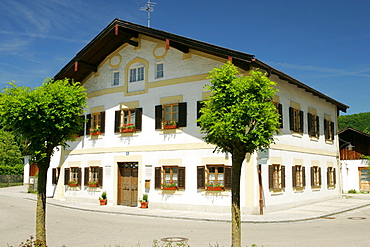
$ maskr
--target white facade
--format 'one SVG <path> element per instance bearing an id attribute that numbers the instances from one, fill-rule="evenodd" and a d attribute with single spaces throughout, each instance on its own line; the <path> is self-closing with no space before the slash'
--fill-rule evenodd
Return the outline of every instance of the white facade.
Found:
<path id="1" fill-rule="evenodd" d="M 213 153 L 214 146 L 204 143 L 196 123 L 197 115 L 197 102 L 206 98 L 210 94 L 204 91 L 204 86 L 209 82 L 206 78 L 208 71 L 225 63 L 226 59 L 192 49 L 187 53 L 167 46 L 165 41 L 144 35 L 140 35 L 137 40 L 138 46 L 123 44 L 100 63 L 96 72 L 92 72 L 83 82 L 88 94 L 86 114 L 105 112 L 105 132 L 97 136 L 84 135 L 71 142 L 69 147 L 56 154 L 52 161 L 47 188 L 47 195 L 59 199 L 96 201 L 103 191 L 107 191 L 108 203 L 115 205 L 123 203 L 122 184 L 124 179 L 118 164 L 124 162 L 135 162 L 137 166 L 137 190 L 135 186 L 136 206 L 143 193 L 148 194 L 150 208 L 158 208 L 221 212 L 230 212 L 231 191 L 227 189 L 220 191 L 210 191 L 205 188 L 199 188 L 198 167 L 206 167 L 205 180 L 210 179 L 208 167 L 214 165 L 231 166 L 231 154 Z M 272 73 L 269 78 L 276 82 L 279 92 L 274 100 L 282 105 L 283 127 L 280 134 L 276 136 L 276 143 L 270 146 L 267 158 L 258 160 L 257 154 L 247 156 L 242 168 L 241 187 L 241 205 L 243 213 L 255 214 L 259 212 L 259 193 L 258 164 L 261 164 L 264 209 L 270 211 L 281 208 L 323 200 L 339 196 L 341 192 L 339 174 L 339 159 L 338 138 L 334 134 L 334 140 L 327 140 L 324 135 L 324 118 L 334 123 L 337 130 L 337 105 L 313 94 Z M 155 129 L 156 118 L 155 105 L 177 104 L 186 101 L 186 126 L 168 130 Z M 157 167 L 180 167 L 185 168 L 183 177 L 185 182 L 184 188 L 169 191 L 156 187 L 155 175 Z M 141 130 L 133 133 L 115 133 L 115 112 L 124 109 L 135 109 L 142 108 Z M 72 187 L 66 184 L 65 171 L 70 168 L 81 168 L 80 180 L 85 182 L 86 170 L 90 167 L 102 167 L 103 182 L 100 187 L 89 187 L 83 182 L 77 187 Z M 290 120 L 290 107 L 303 111 L 303 132 L 291 131 Z M 313 138 L 308 135 L 308 113 L 319 117 L 318 136 Z M 130 69 L 144 67 L 144 79 L 140 81 L 130 82 Z M 312 186 L 311 167 L 321 168 L 320 179 L 315 180 L 318 186 Z M 279 177 L 269 176 L 270 165 L 276 165 L 281 168 Z M 327 187 L 327 172 L 330 168 L 334 171 L 335 183 Z M 59 178 L 56 186 L 52 182 L 52 168 L 60 168 Z M 159 78 L 156 70 L 159 63 L 163 64 L 164 76 Z M 305 176 L 296 174 L 293 165 L 305 171 Z M 298 188 L 292 184 L 303 177 L 302 185 Z M 271 181 L 276 180 L 277 188 L 271 188 Z M 119 72 L 119 81 L 114 81 L 115 72 Z M 226 181 L 226 170 L 222 175 Z M 285 167 L 285 175 L 280 174 Z M 248 71 L 241 70 L 244 75 Z M 285 187 L 281 186 L 285 180 Z"/>

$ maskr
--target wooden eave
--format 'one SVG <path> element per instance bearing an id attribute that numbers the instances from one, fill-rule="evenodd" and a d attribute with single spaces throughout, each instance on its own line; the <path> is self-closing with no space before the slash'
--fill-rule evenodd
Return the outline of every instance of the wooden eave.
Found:
<path id="1" fill-rule="evenodd" d="M 346 112 L 347 106 L 325 95 L 310 87 L 254 58 L 254 55 L 249 54 L 237 51 L 181 36 L 163 31 L 124 21 L 115 19 L 88 44 L 68 63 L 54 76 L 55 80 L 69 78 L 75 81 L 83 82 L 92 72 L 96 72 L 99 65 L 105 58 L 121 46 L 126 43 L 134 46 L 138 46 L 138 42 L 134 40 L 141 34 L 161 40 L 165 41 L 168 46 L 179 50 L 184 53 L 188 53 L 191 49 L 199 51 L 232 61 L 234 65 L 247 71 L 252 66 L 261 68 L 271 73 L 276 75 L 292 84 L 309 92 L 316 96 L 336 105 L 338 110 Z"/>
<path id="2" fill-rule="evenodd" d="M 76 81 L 82 81 L 89 76 L 91 72 L 95 71 L 101 62 L 110 54 L 125 43 L 135 46 L 137 46 L 138 42 L 131 38 L 137 38 L 139 34 L 141 34 L 161 40 L 165 41 L 171 48 L 175 48 L 184 53 L 188 53 L 191 49 L 196 50 L 222 58 L 232 60 L 234 64 L 245 70 L 249 70 L 249 65 L 254 56 L 252 55 L 225 48 L 199 41 L 177 35 L 159 30 L 135 24 L 117 19 L 115 19 L 87 45 L 66 65 L 53 77 L 56 79 L 70 78 Z"/>

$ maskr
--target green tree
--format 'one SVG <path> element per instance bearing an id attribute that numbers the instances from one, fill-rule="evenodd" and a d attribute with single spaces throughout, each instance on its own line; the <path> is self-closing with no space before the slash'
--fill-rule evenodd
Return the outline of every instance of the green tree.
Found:
<path id="1" fill-rule="evenodd" d="M 20 146 L 17 142 L 15 137 L 11 132 L 0 129 L 0 175 L 19 175 L 23 174 L 23 158 Z"/>
<path id="2" fill-rule="evenodd" d="M 348 127 L 351 127 L 360 131 L 367 133 L 369 133 L 370 127 L 370 112 L 366 112 L 364 113 L 360 113 L 356 114 L 339 116 L 338 119 L 338 130 L 342 130 Z"/>
<path id="3" fill-rule="evenodd" d="M 274 140 L 273 135 L 278 131 L 279 117 L 277 110 L 272 101 L 272 99 L 278 89 L 272 88 L 276 84 L 271 81 L 259 71 L 255 70 L 250 71 L 248 76 L 238 76 L 238 69 L 229 62 L 219 68 L 215 68 L 209 72 L 209 79 L 211 79 L 211 85 L 207 85 L 206 89 L 211 91 L 211 95 L 209 100 L 203 101 L 204 105 L 201 110 L 201 116 L 198 121 L 200 124 L 201 132 L 205 134 L 204 139 L 207 143 L 216 145 L 215 151 L 232 153 L 232 247 L 241 247 L 241 227 L 240 204 L 240 180 L 242 164 L 247 154 L 251 154 L 255 151 L 262 148 L 267 148 Z"/>
<path id="4" fill-rule="evenodd" d="M 80 116 L 86 104 L 86 93 L 84 88 L 79 83 L 71 82 L 68 79 L 55 81 L 51 80 L 43 82 L 42 86 L 32 89 L 25 87 L 19 87 L 11 83 L 2 92 L 0 96 L 0 116 L 3 124 L 6 129 L 10 129 L 15 133 L 21 135 L 27 146 L 27 151 L 31 156 L 32 160 L 38 164 L 39 171 L 37 203 L 36 210 L 36 238 L 40 240 L 46 245 L 46 230 L 45 226 L 46 206 L 46 191 L 47 171 L 50 165 L 50 159 L 55 149 L 59 146 L 65 146 L 67 141 L 73 139 L 73 134 L 78 132 L 81 128 L 82 124 Z"/>

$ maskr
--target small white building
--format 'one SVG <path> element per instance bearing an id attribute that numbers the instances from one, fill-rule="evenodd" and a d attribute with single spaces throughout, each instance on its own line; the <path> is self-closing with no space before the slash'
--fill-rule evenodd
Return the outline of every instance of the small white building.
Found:
<path id="1" fill-rule="evenodd" d="M 343 192 L 347 193 L 349 190 L 362 191 L 370 191 L 370 172 L 369 167 L 370 163 L 369 160 L 363 158 L 363 156 L 370 156 L 370 135 L 355 129 L 348 127 L 338 133 L 340 141 L 340 150 L 341 168 L 341 172 L 343 188 Z"/>
<path id="2" fill-rule="evenodd" d="M 339 175 L 339 144 L 337 136 L 337 118 L 340 110 L 346 112 L 347 106 L 325 95 L 260 61 L 252 55 L 232 50 L 158 30 L 115 19 L 68 63 L 54 78 L 59 79 L 67 77 L 80 82 L 85 86 L 88 96 L 84 130 L 69 147 L 56 153 L 57 159 L 53 159 L 49 175 L 47 195 L 57 199 L 97 201 L 103 190 L 107 192 L 108 202 L 114 205 L 138 206 L 138 201 L 144 193 L 149 195 L 149 208 L 156 208 L 220 212 L 230 212 L 231 198 L 231 154 L 213 153 L 214 147 L 205 143 L 196 122 L 201 101 L 210 95 L 203 88 L 209 81 L 206 77 L 212 68 L 219 67 L 229 60 L 240 69 L 241 74 L 247 74 L 250 69 L 258 68 L 267 72 L 270 79 L 276 82 L 279 90 L 274 100 L 282 117 L 280 134 L 276 136 L 276 143 L 267 150 L 247 156 L 242 170 L 241 185 L 241 209 L 244 214 L 259 214 L 261 201 L 267 211 L 335 198 L 341 194 Z M 223 185 L 222 190 L 214 190 L 205 185 L 217 183 Z M 177 186 L 171 189 L 167 188 L 170 182 Z M 175 122 L 176 126 L 172 127 L 166 123 Z M 77 186 L 68 182 L 73 180 L 77 181 Z M 93 181 L 99 181 L 93 186 Z"/>

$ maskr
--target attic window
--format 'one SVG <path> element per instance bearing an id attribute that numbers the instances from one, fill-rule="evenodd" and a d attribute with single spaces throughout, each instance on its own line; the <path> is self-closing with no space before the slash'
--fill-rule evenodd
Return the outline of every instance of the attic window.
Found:
<path id="1" fill-rule="evenodd" d="M 145 76 L 145 72 L 144 65 L 139 63 L 131 66 L 129 70 L 129 82 L 143 81 Z"/>

